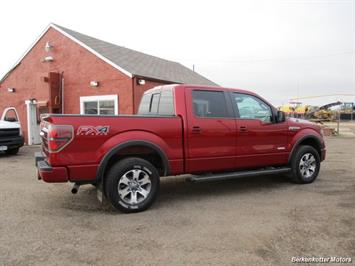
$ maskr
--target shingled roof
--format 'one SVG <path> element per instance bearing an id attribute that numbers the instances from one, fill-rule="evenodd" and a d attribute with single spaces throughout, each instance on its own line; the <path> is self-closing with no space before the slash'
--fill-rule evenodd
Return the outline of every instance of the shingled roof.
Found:
<path id="1" fill-rule="evenodd" d="M 140 52 L 100 40 L 80 33 L 55 24 L 52 24 L 81 42 L 120 67 L 133 75 L 178 83 L 185 83 L 207 85 L 218 85 L 179 63 L 167 60 Z"/>
<path id="2" fill-rule="evenodd" d="M 130 76 L 135 76 L 148 78 L 171 82 L 174 83 L 185 83 L 201 85 L 209 85 L 216 86 L 217 84 L 197 73 L 177 62 L 167 60 L 130 49 L 100 40 L 55 24 L 50 24 L 33 45 L 19 61 L 0 81 L 4 80 L 15 67 L 21 62 L 23 58 L 32 48 L 37 42 L 47 31 L 51 27 L 57 30 L 92 52 L 108 63 Z"/>

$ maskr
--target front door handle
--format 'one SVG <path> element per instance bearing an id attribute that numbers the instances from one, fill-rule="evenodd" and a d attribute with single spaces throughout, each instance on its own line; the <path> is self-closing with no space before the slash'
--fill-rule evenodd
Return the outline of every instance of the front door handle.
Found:
<path id="1" fill-rule="evenodd" d="M 192 132 L 193 134 L 197 134 L 201 132 L 201 128 L 198 126 L 193 126 L 192 128 Z"/>
<path id="2" fill-rule="evenodd" d="M 247 126 L 240 126 L 240 131 L 243 132 L 247 132 L 248 130 Z"/>

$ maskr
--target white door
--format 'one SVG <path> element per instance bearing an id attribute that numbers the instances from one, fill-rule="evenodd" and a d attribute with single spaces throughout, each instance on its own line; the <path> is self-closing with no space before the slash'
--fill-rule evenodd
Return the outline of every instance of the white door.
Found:
<path id="1" fill-rule="evenodd" d="M 32 145 L 39 144 L 41 143 L 41 139 L 39 134 L 40 132 L 40 126 L 38 121 L 37 120 L 37 112 L 36 103 L 33 101 L 26 101 L 27 108 L 27 112 L 28 136 L 28 145 Z"/>

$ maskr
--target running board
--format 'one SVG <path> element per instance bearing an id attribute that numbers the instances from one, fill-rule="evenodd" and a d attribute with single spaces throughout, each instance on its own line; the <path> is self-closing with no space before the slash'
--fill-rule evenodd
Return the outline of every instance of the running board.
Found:
<path id="1" fill-rule="evenodd" d="M 195 183 L 202 182 L 212 181 L 225 180 L 248 177 L 253 176 L 267 175 L 276 174 L 286 173 L 290 171 L 292 169 L 288 167 L 283 167 L 281 168 L 264 169 L 256 170 L 243 171 L 224 173 L 215 174 L 201 175 L 194 175 L 190 177 L 188 177 L 188 180 Z"/>

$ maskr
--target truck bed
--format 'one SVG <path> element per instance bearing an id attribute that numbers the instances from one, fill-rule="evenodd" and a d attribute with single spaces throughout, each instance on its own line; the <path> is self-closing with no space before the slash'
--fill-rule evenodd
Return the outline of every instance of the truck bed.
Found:
<path id="1" fill-rule="evenodd" d="M 108 116 L 82 115 L 50 115 L 42 119 L 42 131 L 43 151 L 47 157 L 48 163 L 53 166 L 64 166 L 68 168 L 70 181 L 95 178 L 97 168 L 106 153 L 114 147 L 127 141 L 142 140 L 156 143 L 166 154 L 168 158 L 172 173 L 178 172 L 183 170 L 183 138 L 182 119 L 178 116 L 146 116 L 130 115 Z M 52 123 L 62 125 L 71 125 L 74 129 L 74 137 L 67 147 L 59 153 L 49 153 L 47 149 L 47 135 L 44 129 Z M 106 127 L 107 132 L 100 132 L 100 129 Z M 86 169 L 85 174 L 81 169 Z"/>

